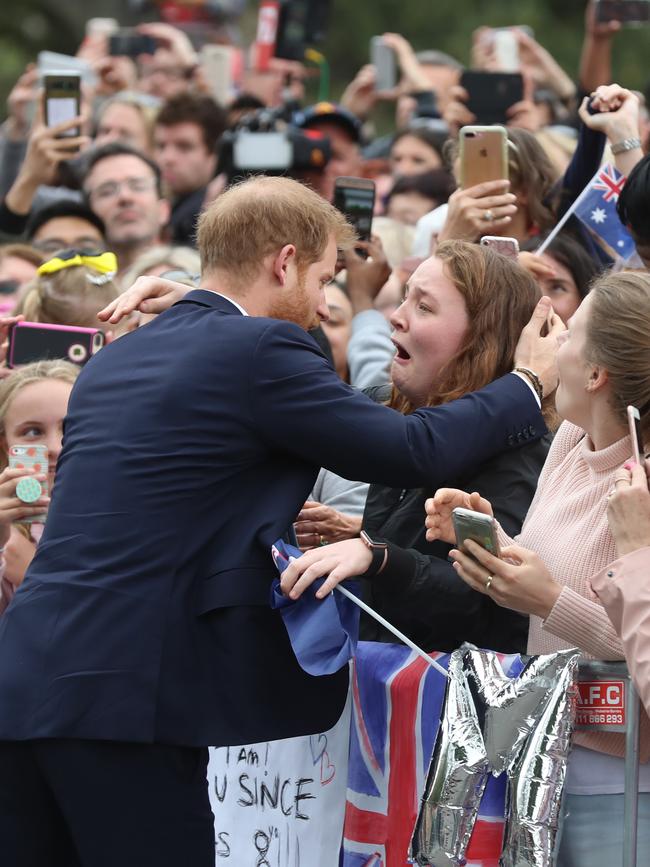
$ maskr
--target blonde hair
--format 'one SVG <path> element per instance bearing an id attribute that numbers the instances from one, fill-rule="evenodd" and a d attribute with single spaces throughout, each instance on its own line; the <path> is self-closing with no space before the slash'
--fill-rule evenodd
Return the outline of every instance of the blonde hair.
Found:
<path id="1" fill-rule="evenodd" d="M 23 314 L 27 321 L 84 327 L 100 327 L 96 314 L 120 294 L 118 288 L 112 280 L 99 285 L 88 279 L 98 274 L 93 269 L 81 265 L 64 268 L 57 272 L 38 276 L 27 284 L 23 298 L 18 302 L 13 315 Z"/>
<path id="2" fill-rule="evenodd" d="M 611 390 L 612 406 L 619 420 L 625 422 L 627 405 L 633 405 L 639 409 L 643 432 L 650 435 L 650 275 L 646 272 L 605 273 L 595 281 L 590 292 L 590 307 L 586 330 L 587 338 L 585 356 L 591 362 L 607 369 Z"/>
<path id="3" fill-rule="evenodd" d="M 73 385 L 80 371 L 78 366 L 64 360 L 49 360 L 35 362 L 24 366 L 14 371 L 0 383 L 0 438 L 6 443 L 5 418 L 8 410 L 17 393 L 27 386 L 39 382 L 50 380 L 57 380 Z M 7 466 L 7 458 L 5 449 L 0 449 L 0 470 Z"/>
<path id="4" fill-rule="evenodd" d="M 354 244 L 356 237 L 354 230 L 337 209 L 311 189 L 289 178 L 258 176 L 235 185 L 219 196 L 203 213 L 198 222 L 197 241 L 203 275 L 218 269 L 224 269 L 236 282 L 243 283 L 256 277 L 265 257 L 287 244 L 296 246 L 296 260 L 299 268 L 307 267 L 322 258 L 330 236 L 334 237 L 339 249 L 350 249 Z"/>
<path id="5" fill-rule="evenodd" d="M 162 265 L 169 265 L 169 270 L 181 270 L 192 276 L 200 273 L 200 256 L 192 247 L 182 246 L 162 245 L 153 248 L 142 253 L 123 274 L 120 278 L 120 284 L 123 289 L 129 288 L 141 276 L 148 275 L 151 269 L 158 268 Z M 195 285 L 187 281 L 189 285 Z"/>

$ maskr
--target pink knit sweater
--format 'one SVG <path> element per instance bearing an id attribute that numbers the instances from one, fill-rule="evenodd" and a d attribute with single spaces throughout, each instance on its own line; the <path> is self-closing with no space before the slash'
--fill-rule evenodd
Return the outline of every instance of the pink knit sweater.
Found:
<path id="1" fill-rule="evenodd" d="M 539 479 L 537 491 L 516 543 L 537 553 L 557 581 L 563 585 L 563 590 L 546 620 L 531 616 L 527 651 L 532 654 L 545 654 L 576 646 L 588 657 L 607 660 L 624 659 L 622 645 L 603 607 L 589 586 L 589 578 L 617 558 L 616 546 L 609 530 L 606 514 L 606 498 L 613 485 L 613 476 L 616 470 L 631 457 L 631 444 L 629 436 L 602 450 L 594 451 L 591 439 L 580 429 L 565 421 L 558 430 Z M 575 741 L 596 750 L 616 755 L 624 755 L 624 736 L 608 733 L 578 734 Z M 642 726 L 642 762 L 650 756 L 650 721 L 643 713 Z M 509 544 L 505 535 L 501 530 L 502 542 Z"/>

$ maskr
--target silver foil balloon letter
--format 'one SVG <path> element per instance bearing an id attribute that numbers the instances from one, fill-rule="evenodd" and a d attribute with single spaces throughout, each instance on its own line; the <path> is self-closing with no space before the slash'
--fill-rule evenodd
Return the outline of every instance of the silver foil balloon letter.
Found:
<path id="1" fill-rule="evenodd" d="M 501 867 L 552 867 L 564 780 L 574 716 L 574 697 L 580 651 L 572 650 L 531 658 L 517 678 L 506 677 L 496 654 L 465 645 L 451 657 L 447 690 L 422 802 L 411 843 L 410 858 L 418 864 L 436 867 L 462 867 L 488 776 L 507 772 L 508 782 L 504 844 L 500 861 Z"/>

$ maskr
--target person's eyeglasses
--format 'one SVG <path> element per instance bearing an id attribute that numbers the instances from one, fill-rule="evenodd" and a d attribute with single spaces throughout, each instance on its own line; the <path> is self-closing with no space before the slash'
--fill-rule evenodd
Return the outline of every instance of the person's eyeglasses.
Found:
<path id="1" fill-rule="evenodd" d="M 7 279 L 3 280 L 0 280 L 0 295 L 11 295 L 16 293 L 20 288 L 21 284 L 18 280 Z"/>
<path id="2" fill-rule="evenodd" d="M 42 241 L 32 243 L 33 247 L 41 252 L 48 254 L 52 254 L 64 249 L 66 249 L 66 244 L 60 239 L 53 238 L 53 239 L 46 239 Z M 91 250 L 97 250 L 97 239 L 93 238 L 81 238 L 76 240 L 71 246 L 76 249 Z"/>
<path id="3" fill-rule="evenodd" d="M 89 198 L 98 201 L 111 199 L 118 194 L 122 186 L 126 186 L 130 191 L 135 193 L 146 192 L 154 188 L 156 182 L 154 178 L 150 177 L 142 177 L 138 178 L 129 178 L 122 181 L 108 181 L 100 185 L 93 190 L 88 191 Z"/>

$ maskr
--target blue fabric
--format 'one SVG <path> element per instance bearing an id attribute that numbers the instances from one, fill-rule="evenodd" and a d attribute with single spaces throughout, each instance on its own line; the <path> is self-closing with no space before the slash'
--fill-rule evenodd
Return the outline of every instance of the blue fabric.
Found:
<path id="1" fill-rule="evenodd" d="M 284 595 L 280 589 L 280 578 L 274 581 L 271 592 L 271 607 L 280 611 L 296 657 L 303 670 L 312 675 L 332 674 L 341 669 L 355 654 L 359 630 L 359 607 L 341 593 L 333 592 L 323 599 L 317 599 L 315 593 L 322 585 L 325 579 L 321 578 L 308 587 L 298 600 L 292 600 Z M 303 552 L 279 539 L 272 547 L 272 556 L 281 575 L 292 560 L 300 557 Z M 356 584 L 348 582 L 345 587 L 358 596 Z"/>

